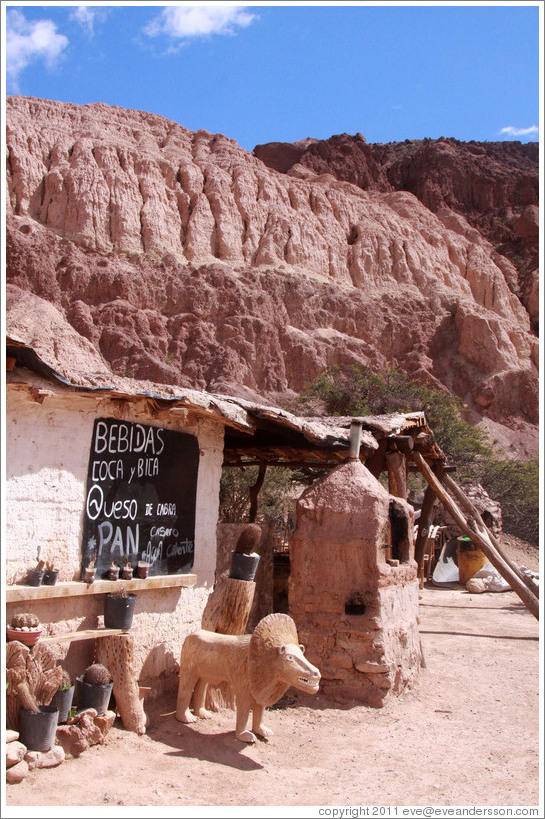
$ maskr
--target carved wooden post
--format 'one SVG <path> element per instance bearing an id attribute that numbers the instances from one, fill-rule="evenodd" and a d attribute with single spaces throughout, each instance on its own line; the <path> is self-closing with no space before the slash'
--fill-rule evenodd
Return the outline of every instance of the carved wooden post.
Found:
<path id="1" fill-rule="evenodd" d="M 246 581 L 231 578 L 224 574 L 219 577 L 212 592 L 209 597 L 204 610 L 201 624 L 203 629 L 223 634 L 240 635 L 245 633 L 248 620 L 253 602 L 256 585 L 255 581 Z"/>
<path id="2" fill-rule="evenodd" d="M 217 580 L 213 591 L 209 597 L 203 613 L 201 624 L 203 629 L 221 634 L 241 635 L 245 633 L 246 628 L 253 602 L 256 584 L 254 581 L 246 581 L 230 578 L 227 574 L 223 574 Z M 205 707 L 210 710 L 217 711 L 224 707 L 234 710 L 236 705 L 234 695 L 230 686 L 226 683 L 222 683 L 217 686 L 209 686 L 206 696 Z"/>
<path id="3" fill-rule="evenodd" d="M 128 633 L 116 635 L 109 635 L 97 640 L 96 651 L 97 660 L 108 668 L 113 679 L 113 691 L 117 710 L 124 728 L 140 735 L 146 733 L 146 718 L 143 702 L 143 694 L 149 690 L 140 687 L 137 680 L 134 659 L 134 636 Z"/>
<path id="4" fill-rule="evenodd" d="M 255 594 L 256 584 L 254 580 L 242 580 L 223 574 L 218 577 L 215 586 L 206 603 L 201 622 L 201 627 L 206 630 L 222 634 L 241 635 L 245 633 Z M 235 708 L 234 698 L 230 687 L 223 683 L 217 687 L 210 687 L 207 693 L 206 707 L 213 711 L 222 707 Z M 261 528 L 255 524 L 247 524 L 238 537 L 236 551 L 248 554 L 256 547 L 261 535 Z M 262 473 L 261 484 L 265 473 L 266 465 L 262 464 Z"/>

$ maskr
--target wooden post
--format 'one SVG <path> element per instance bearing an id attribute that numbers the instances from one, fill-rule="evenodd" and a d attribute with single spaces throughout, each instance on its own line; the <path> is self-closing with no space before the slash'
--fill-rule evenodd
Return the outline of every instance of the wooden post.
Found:
<path id="1" fill-rule="evenodd" d="M 476 544 L 480 547 L 489 560 L 516 593 L 532 614 L 539 620 L 539 600 L 513 570 L 510 566 L 498 552 L 494 546 L 486 531 L 477 532 L 477 524 L 473 519 L 472 522 L 475 528 L 471 527 L 465 517 L 419 452 L 413 452 L 411 456 L 438 498 L 443 504 L 455 522 L 466 535 Z"/>
<path id="2" fill-rule="evenodd" d="M 264 481 L 267 465 L 264 461 L 260 461 L 258 475 L 255 484 L 249 489 L 250 499 L 249 523 L 254 523 L 257 517 L 258 505 L 258 496 Z"/>
<path id="3" fill-rule="evenodd" d="M 394 496 L 407 500 L 408 493 L 406 460 L 403 453 L 399 451 L 386 452 L 386 457 L 388 476 L 389 493 Z"/>
<path id="4" fill-rule="evenodd" d="M 206 630 L 224 634 L 239 635 L 244 634 L 252 606 L 256 585 L 255 581 L 248 581 L 231 578 L 224 574 L 219 577 L 212 592 L 209 596 L 203 614 L 201 627 Z"/>
<path id="5" fill-rule="evenodd" d="M 209 596 L 202 616 L 201 627 L 206 630 L 222 634 L 241 635 L 245 633 L 248 620 L 253 602 L 256 585 L 255 581 L 247 581 L 230 578 L 226 573 L 218 577 L 213 591 Z M 226 683 L 222 683 L 217 686 L 209 686 L 206 696 L 205 707 L 213 711 L 217 711 L 223 708 L 235 709 L 235 699 L 231 687 Z"/>
<path id="6" fill-rule="evenodd" d="M 420 587 L 422 588 L 424 579 L 423 572 L 424 552 L 429 533 L 436 497 L 432 488 L 428 485 L 426 488 L 420 514 L 418 521 L 418 530 L 416 539 L 414 556 L 418 566 L 418 576 L 420 579 Z"/>

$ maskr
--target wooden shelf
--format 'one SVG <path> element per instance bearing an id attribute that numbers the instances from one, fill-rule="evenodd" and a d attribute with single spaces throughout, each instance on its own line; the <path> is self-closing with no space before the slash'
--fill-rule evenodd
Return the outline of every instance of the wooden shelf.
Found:
<path id="1" fill-rule="evenodd" d="M 107 628 L 99 628 L 97 629 L 88 629 L 79 631 L 67 632 L 63 632 L 59 634 L 51 636 L 44 636 L 40 638 L 39 643 L 44 643 L 48 644 L 60 642 L 71 642 L 89 639 L 94 639 L 113 635 L 128 634 L 130 630 L 115 629 Z"/>
<path id="2" fill-rule="evenodd" d="M 145 579 L 119 580 L 115 581 L 103 580 L 96 580 L 91 584 L 75 581 L 59 583 L 53 586 L 28 586 L 24 585 L 10 586 L 5 589 L 5 603 L 25 602 L 31 600 L 98 595 L 110 592 L 129 591 L 145 591 L 165 588 L 186 587 L 195 585 L 198 577 L 194 574 L 179 574 L 171 575 L 152 576 Z"/>

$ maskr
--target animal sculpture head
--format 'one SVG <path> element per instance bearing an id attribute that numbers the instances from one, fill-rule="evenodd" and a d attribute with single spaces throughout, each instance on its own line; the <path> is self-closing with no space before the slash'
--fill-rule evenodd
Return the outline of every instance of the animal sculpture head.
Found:
<path id="1" fill-rule="evenodd" d="M 290 686 L 311 694 L 317 693 L 321 676 L 319 670 L 304 657 L 304 646 L 299 644 L 296 627 L 292 618 L 283 613 L 274 613 L 264 617 L 258 624 L 251 635 L 248 663 L 250 690 L 255 700 L 266 707 L 275 703 Z"/>

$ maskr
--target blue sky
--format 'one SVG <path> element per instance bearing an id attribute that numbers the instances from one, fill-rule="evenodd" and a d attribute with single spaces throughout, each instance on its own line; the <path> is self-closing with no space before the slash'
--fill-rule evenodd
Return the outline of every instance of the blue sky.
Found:
<path id="1" fill-rule="evenodd" d="M 540 3 L 397 3 L 271 3 L 244 5 L 222 3 L 14 3 L 2 1 L 2 28 L 5 35 L 5 92 L 79 103 L 100 102 L 148 111 L 167 117 L 192 130 L 203 129 L 228 136 L 247 149 L 268 141 L 293 141 L 307 137 L 326 138 L 336 133 L 362 133 L 370 143 L 445 136 L 467 141 L 518 139 L 524 142 L 539 139 Z"/>

